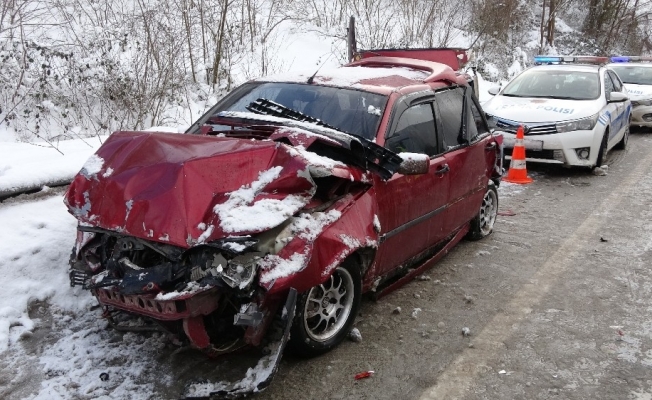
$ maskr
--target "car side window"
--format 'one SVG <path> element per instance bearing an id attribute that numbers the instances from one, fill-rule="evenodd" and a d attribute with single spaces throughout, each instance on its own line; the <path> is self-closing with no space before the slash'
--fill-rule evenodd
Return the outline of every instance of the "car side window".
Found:
<path id="1" fill-rule="evenodd" d="M 622 90 L 622 84 L 619 78 L 614 72 L 610 71 L 608 71 L 608 74 L 611 78 L 616 91 L 621 92 Z"/>
<path id="2" fill-rule="evenodd" d="M 473 100 L 469 95 L 469 101 L 471 112 L 467 115 L 469 115 L 469 119 L 467 123 L 468 129 L 467 133 L 471 143 L 472 142 L 481 136 L 489 132 L 489 130 L 483 118 L 481 111 Z"/>
<path id="3" fill-rule="evenodd" d="M 608 73 L 605 73 L 604 77 L 604 81 L 605 95 L 608 101 L 611 92 L 615 91 L 615 88 L 613 83 Z"/>
<path id="4" fill-rule="evenodd" d="M 463 143 L 460 136 L 462 128 L 463 106 L 463 95 L 461 89 L 458 88 L 436 93 L 435 97 L 437 106 L 439 111 L 438 118 L 440 119 L 443 132 L 442 131 L 443 150 L 447 151 L 453 148 L 457 147 Z"/>
<path id="5" fill-rule="evenodd" d="M 386 142 L 385 147 L 396 153 L 405 152 L 409 152 L 425 154 L 433 156 L 438 153 L 436 132 L 433 111 L 431 103 L 425 103 L 410 107 L 403 112 L 398 121 L 396 129 Z"/>

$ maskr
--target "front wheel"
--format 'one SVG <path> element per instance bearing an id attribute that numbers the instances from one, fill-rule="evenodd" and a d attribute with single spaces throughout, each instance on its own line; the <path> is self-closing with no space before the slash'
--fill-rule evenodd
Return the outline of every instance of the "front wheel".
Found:
<path id="1" fill-rule="evenodd" d="M 301 295 L 297 302 L 295 318 L 291 329 L 291 337 L 288 347 L 293 353 L 303 356 L 314 356 L 330 351 L 345 339 L 352 327 L 359 309 L 361 300 L 361 280 L 360 269 L 351 257 L 337 268 L 325 282 L 312 288 Z"/>
<path id="2" fill-rule="evenodd" d="M 467 235 L 468 240 L 479 240 L 489 235 L 493 230 L 498 211 L 498 194 L 495 184 L 491 181 L 489 181 L 479 212 L 470 223 L 470 229 Z"/>

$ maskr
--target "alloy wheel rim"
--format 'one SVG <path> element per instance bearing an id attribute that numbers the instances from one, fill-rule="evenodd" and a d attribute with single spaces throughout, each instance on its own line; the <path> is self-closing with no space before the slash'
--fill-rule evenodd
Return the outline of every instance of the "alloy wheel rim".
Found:
<path id="1" fill-rule="evenodd" d="M 303 318 L 304 327 L 309 337 L 313 340 L 319 342 L 324 342 L 331 339 L 339 333 L 345 324 L 351 312 L 353 306 L 354 288 L 353 279 L 350 273 L 344 268 L 338 267 L 328 280 L 322 284 L 314 287 L 310 290 L 304 309 Z"/>
<path id="2" fill-rule="evenodd" d="M 487 235 L 492 231 L 495 221 L 497 213 L 497 196 L 493 190 L 487 190 L 487 191 L 483 199 L 482 205 L 480 209 L 480 229 L 483 235 Z"/>

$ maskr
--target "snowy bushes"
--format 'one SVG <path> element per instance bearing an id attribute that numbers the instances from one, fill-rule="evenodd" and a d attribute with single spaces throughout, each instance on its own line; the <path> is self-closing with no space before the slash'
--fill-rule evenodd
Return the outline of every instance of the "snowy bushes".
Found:
<path id="1" fill-rule="evenodd" d="M 494 80 L 508 77 L 508 68 L 523 65 L 523 57 L 539 52 L 545 36 L 545 49 L 558 53 L 635 52 L 650 48 L 649 1 L 629 0 L 549 0 L 544 7 L 535 0 L 521 0 L 456 2 L 451 0 L 336 0 L 321 2 L 285 0 L 3 0 L 0 7 L 0 134 L 9 131 L 20 140 L 29 141 L 39 138 L 52 142 L 64 138 L 108 133 L 120 129 L 142 129 L 154 125 L 186 126 L 223 93 L 248 79 L 280 71 L 286 67 L 278 48 L 303 32 L 317 33 L 329 46 L 324 55 L 341 63 L 346 61 L 345 30 L 349 16 L 356 16 L 358 49 L 402 47 L 474 46 L 472 50 L 480 68 Z M 307 49 L 296 48 L 295 54 L 301 58 Z"/>

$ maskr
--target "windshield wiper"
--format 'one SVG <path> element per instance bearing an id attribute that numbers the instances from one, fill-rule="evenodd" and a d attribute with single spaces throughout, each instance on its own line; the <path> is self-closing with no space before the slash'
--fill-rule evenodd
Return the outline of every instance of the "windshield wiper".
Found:
<path id="1" fill-rule="evenodd" d="M 503 93 L 502 95 L 508 97 L 526 97 L 528 96 L 524 96 L 516 94 L 507 94 Z"/>
<path id="2" fill-rule="evenodd" d="M 570 96 L 548 96 L 549 98 L 556 99 L 574 100 L 586 100 L 588 99 L 584 99 Z"/>
<path id="3" fill-rule="evenodd" d="M 247 110 L 257 114 L 268 115 L 283 118 L 291 119 L 296 121 L 313 123 L 313 124 L 335 130 L 342 131 L 325 123 L 318 119 L 294 110 L 283 105 L 264 98 L 260 98 L 245 106 Z"/>

